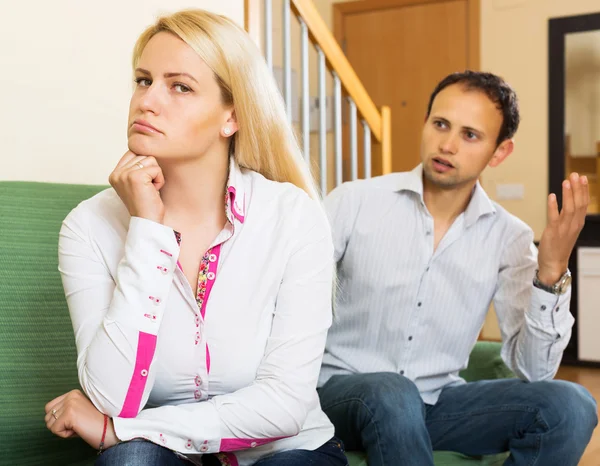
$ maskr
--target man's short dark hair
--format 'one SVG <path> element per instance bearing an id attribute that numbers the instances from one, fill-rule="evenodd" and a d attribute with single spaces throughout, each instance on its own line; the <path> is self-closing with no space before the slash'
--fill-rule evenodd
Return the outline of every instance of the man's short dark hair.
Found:
<path id="1" fill-rule="evenodd" d="M 484 93 L 496 106 L 502 112 L 503 118 L 503 122 L 496 142 L 498 145 L 505 140 L 513 137 L 517 130 L 520 120 L 518 100 L 515 91 L 500 77 L 490 73 L 473 71 L 467 70 L 467 71 L 454 73 L 447 76 L 437 85 L 430 98 L 427 110 L 427 118 L 429 117 L 435 97 L 445 88 L 454 84 L 460 84 L 464 86 L 466 90 L 476 90 Z"/>

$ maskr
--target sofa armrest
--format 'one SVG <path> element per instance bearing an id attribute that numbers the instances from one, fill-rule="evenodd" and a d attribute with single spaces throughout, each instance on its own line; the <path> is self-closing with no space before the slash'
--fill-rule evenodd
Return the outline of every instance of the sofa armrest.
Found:
<path id="1" fill-rule="evenodd" d="M 512 371 L 506 366 L 501 357 L 501 353 L 502 343 L 498 342 L 482 341 L 478 341 L 475 345 L 470 355 L 468 366 L 465 370 L 461 371 L 460 376 L 464 378 L 467 382 L 482 380 L 509 378 L 515 377 Z"/>

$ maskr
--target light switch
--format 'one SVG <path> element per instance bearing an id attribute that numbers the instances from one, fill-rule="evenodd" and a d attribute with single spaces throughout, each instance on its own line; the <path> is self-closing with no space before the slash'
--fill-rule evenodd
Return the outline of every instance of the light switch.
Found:
<path id="1" fill-rule="evenodd" d="M 496 196 L 497 200 L 520 200 L 524 199 L 525 189 L 523 184 L 496 184 Z"/>

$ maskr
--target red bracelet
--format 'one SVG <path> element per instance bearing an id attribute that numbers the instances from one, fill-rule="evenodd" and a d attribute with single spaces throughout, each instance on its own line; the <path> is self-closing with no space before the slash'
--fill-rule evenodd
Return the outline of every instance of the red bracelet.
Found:
<path id="1" fill-rule="evenodd" d="M 99 446 L 99 450 L 98 454 L 102 453 L 104 445 L 105 438 L 107 429 L 108 419 L 108 415 L 104 414 L 104 424 L 103 431 L 101 439 Z"/>

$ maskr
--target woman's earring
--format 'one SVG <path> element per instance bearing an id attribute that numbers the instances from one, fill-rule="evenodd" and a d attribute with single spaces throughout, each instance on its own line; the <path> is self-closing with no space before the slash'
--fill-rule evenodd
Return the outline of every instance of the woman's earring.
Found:
<path id="1" fill-rule="evenodd" d="M 231 133 L 231 129 L 229 127 L 225 127 L 224 129 L 223 127 L 223 132 L 225 136 L 229 136 Z"/>

